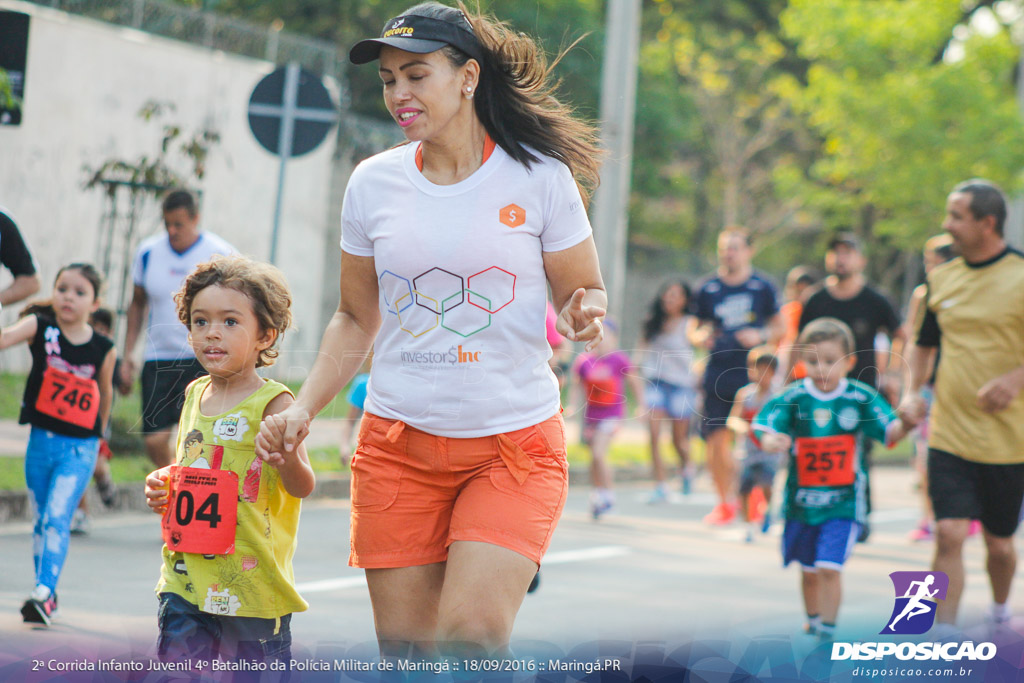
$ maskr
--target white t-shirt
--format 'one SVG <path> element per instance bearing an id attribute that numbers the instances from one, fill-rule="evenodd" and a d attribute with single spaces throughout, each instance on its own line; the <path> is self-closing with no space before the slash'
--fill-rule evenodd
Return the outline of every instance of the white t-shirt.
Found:
<path id="1" fill-rule="evenodd" d="M 146 291 L 149 311 L 144 357 L 145 361 L 158 360 L 174 360 L 194 358 L 194 354 L 188 343 L 188 329 L 179 321 L 173 296 L 181 287 L 186 276 L 199 264 L 207 261 L 216 254 L 227 255 L 237 253 L 233 246 L 213 233 L 202 232 L 196 242 L 184 252 L 179 254 L 171 246 L 168 235 L 164 232 L 143 241 L 137 251 L 133 266 L 133 283 Z"/>
<path id="2" fill-rule="evenodd" d="M 416 143 L 384 152 L 362 162 L 353 172 L 346 191 L 342 213 L 342 249 L 349 254 L 375 258 L 382 326 L 377 336 L 365 410 L 439 436 L 466 438 L 504 433 L 536 424 L 559 412 L 558 384 L 547 362 L 552 353 L 545 337 L 546 279 L 541 252 L 566 250 L 590 237 L 591 229 L 578 188 L 564 163 L 540 155 L 529 171 L 498 147 L 472 176 L 454 185 L 440 186 L 429 182 L 415 166 Z"/>
<path id="3" fill-rule="evenodd" d="M 677 387 L 692 388 L 695 384 L 695 378 L 692 372 L 693 349 L 686 334 L 687 321 L 685 316 L 679 319 L 671 329 L 661 331 L 646 343 L 646 347 L 641 355 L 640 368 L 644 378 L 668 383 Z"/>

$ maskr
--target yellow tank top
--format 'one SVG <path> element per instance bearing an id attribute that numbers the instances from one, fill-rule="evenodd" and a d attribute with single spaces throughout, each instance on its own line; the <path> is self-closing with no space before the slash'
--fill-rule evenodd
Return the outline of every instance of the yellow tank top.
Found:
<path id="1" fill-rule="evenodd" d="M 179 424 L 175 461 L 180 465 L 201 468 L 216 468 L 236 472 L 239 483 L 235 553 L 228 555 L 206 555 L 172 552 L 164 545 L 161 576 L 156 593 L 172 592 L 194 604 L 203 612 L 227 616 L 275 618 L 307 609 L 307 605 L 295 588 L 292 564 L 300 511 L 300 500 L 286 491 L 275 468 L 264 463 L 254 452 L 254 442 L 266 405 L 277 396 L 290 390 L 283 384 L 270 380 L 239 404 L 221 415 L 205 416 L 200 411 L 200 400 L 211 378 L 207 375 L 189 385 Z"/>

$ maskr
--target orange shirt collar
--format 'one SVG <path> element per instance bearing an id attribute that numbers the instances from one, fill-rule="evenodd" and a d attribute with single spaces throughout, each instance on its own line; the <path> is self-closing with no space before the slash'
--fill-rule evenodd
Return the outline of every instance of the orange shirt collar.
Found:
<path id="1" fill-rule="evenodd" d="M 485 139 L 482 159 L 482 163 L 485 163 L 494 151 L 496 144 L 489 134 L 485 133 Z M 421 172 L 423 171 L 423 158 L 422 143 L 420 143 L 417 148 L 415 155 L 415 161 L 417 169 Z"/>

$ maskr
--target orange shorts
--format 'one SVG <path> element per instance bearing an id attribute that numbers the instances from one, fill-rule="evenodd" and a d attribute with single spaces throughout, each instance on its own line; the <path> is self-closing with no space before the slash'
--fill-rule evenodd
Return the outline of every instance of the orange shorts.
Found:
<path id="1" fill-rule="evenodd" d="M 485 542 L 513 550 L 540 564 L 566 501 L 568 482 L 565 428 L 560 413 L 534 426 L 502 434 L 475 438 L 448 438 L 431 435 L 400 422 L 365 413 L 361 421 L 357 447 L 352 460 L 351 496 L 352 500 L 350 565 L 365 568 L 393 568 L 430 564 L 447 560 L 448 546 L 455 541 Z"/>

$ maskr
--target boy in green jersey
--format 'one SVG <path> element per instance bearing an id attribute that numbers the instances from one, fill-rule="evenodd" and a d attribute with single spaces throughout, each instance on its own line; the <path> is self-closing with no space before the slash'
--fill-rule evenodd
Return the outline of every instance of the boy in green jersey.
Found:
<path id="1" fill-rule="evenodd" d="M 856 362 L 852 332 L 847 325 L 834 318 L 820 318 L 806 326 L 796 345 L 807 366 L 808 377 L 786 387 L 765 405 L 751 425 L 766 451 L 786 451 L 790 462 L 785 488 L 783 549 L 784 565 L 796 560 L 802 565 L 801 588 L 808 621 L 805 630 L 826 639 L 834 633 L 841 593 L 840 572 L 852 549 L 866 517 L 866 471 L 862 456 L 864 439 L 883 441 L 889 446 L 905 436 L 914 425 L 901 420 L 874 388 L 846 377 Z"/>

